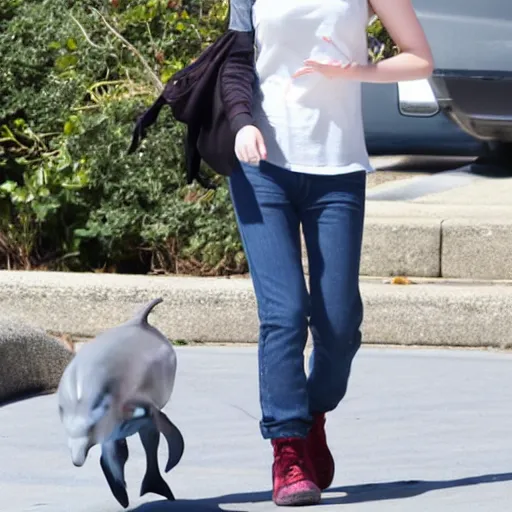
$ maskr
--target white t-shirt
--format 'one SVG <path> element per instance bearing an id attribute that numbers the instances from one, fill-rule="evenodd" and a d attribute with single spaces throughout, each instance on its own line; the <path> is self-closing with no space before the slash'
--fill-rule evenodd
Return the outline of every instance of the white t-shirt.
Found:
<path id="1" fill-rule="evenodd" d="M 292 78 L 293 73 L 303 66 L 306 59 L 350 61 L 365 65 L 368 61 L 366 29 L 369 17 L 368 0 L 231 0 L 231 28 L 235 30 L 255 31 L 257 85 L 255 89 L 253 112 L 256 126 L 261 130 L 267 149 L 267 161 L 295 172 L 332 175 L 363 170 L 371 171 L 364 135 L 361 100 L 361 83 L 349 80 L 329 79 L 318 73 Z"/>

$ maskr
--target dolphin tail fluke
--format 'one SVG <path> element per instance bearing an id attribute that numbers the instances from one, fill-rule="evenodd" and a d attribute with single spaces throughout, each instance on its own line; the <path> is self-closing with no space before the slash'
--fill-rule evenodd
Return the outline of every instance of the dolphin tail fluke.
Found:
<path id="1" fill-rule="evenodd" d="M 168 485 L 163 479 L 160 473 L 154 473 L 152 474 L 146 474 L 143 480 L 141 487 L 140 496 L 144 496 L 145 494 L 150 493 L 156 494 L 166 498 L 171 501 L 176 500 L 171 490 Z"/>
<path id="2" fill-rule="evenodd" d="M 126 440 L 122 439 L 111 443 L 105 443 L 102 447 L 102 454 L 100 458 L 100 464 L 112 493 L 118 502 L 126 509 L 129 505 L 129 500 L 126 488 L 126 484 L 124 478 L 124 467 L 128 458 L 128 449 Z"/>
<path id="3" fill-rule="evenodd" d="M 136 315 L 132 321 L 133 323 L 142 324 L 148 324 L 148 317 L 150 313 L 151 313 L 155 306 L 163 302 L 163 297 L 159 297 L 152 300 L 141 308 L 141 309 Z"/>
<path id="4" fill-rule="evenodd" d="M 158 466 L 158 458 L 159 432 L 152 423 L 140 429 L 139 433 L 146 455 L 147 467 L 145 475 L 142 482 L 140 494 L 142 496 L 148 493 L 154 493 L 174 502 L 175 498 L 167 483 L 163 479 Z"/>

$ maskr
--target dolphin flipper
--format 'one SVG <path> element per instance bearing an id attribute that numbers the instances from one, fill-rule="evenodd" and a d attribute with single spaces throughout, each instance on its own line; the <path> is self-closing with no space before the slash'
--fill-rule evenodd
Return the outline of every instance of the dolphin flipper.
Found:
<path id="1" fill-rule="evenodd" d="M 126 484 L 124 476 L 124 468 L 129 456 L 126 438 L 113 441 L 107 442 L 102 445 L 102 453 L 100 459 L 100 464 L 112 493 L 119 503 L 125 508 L 129 507 L 129 500 L 126 488 Z"/>
<path id="2" fill-rule="evenodd" d="M 158 447 L 160 434 L 152 422 L 142 427 L 139 431 L 140 438 L 146 453 L 146 458 L 147 466 L 145 475 L 141 487 L 140 496 L 151 493 L 160 495 L 174 502 L 175 498 L 171 490 L 161 475 L 158 464 Z"/>
<path id="3" fill-rule="evenodd" d="M 184 440 L 180 431 L 169 419 L 162 411 L 158 410 L 153 413 L 155 424 L 159 432 L 163 434 L 167 442 L 169 454 L 165 472 L 168 472 L 178 464 L 181 459 L 184 452 Z"/>

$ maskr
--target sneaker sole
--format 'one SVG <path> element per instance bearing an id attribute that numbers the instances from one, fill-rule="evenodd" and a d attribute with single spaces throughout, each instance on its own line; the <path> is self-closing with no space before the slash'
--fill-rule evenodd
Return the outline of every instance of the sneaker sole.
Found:
<path id="1" fill-rule="evenodd" d="M 316 505 L 320 503 L 321 499 L 321 493 L 315 490 L 303 491 L 305 492 L 295 493 L 278 499 L 274 499 L 275 504 L 279 506 L 305 506 Z"/>

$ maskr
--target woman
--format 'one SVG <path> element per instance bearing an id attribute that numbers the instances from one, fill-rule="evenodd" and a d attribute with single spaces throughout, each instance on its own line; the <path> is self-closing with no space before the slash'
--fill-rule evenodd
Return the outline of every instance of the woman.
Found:
<path id="1" fill-rule="evenodd" d="M 361 107 L 361 82 L 392 82 L 429 77 L 433 67 L 431 51 L 409 0 L 356 0 L 231 0 L 230 30 L 254 34 L 256 58 L 251 44 L 234 48 L 223 73 L 223 88 L 232 128 L 236 132 L 235 152 L 241 164 L 229 178 L 231 195 L 256 294 L 260 322 L 259 369 L 262 437 L 271 440 L 274 451 L 273 474 L 273 499 L 277 505 L 303 505 L 319 503 L 322 490 L 330 486 L 334 475 L 334 462 L 325 437 L 325 414 L 336 408 L 346 393 L 352 361 L 360 346 L 363 311 L 359 288 L 359 269 L 364 216 L 366 173 L 372 170 L 365 145 Z M 368 62 L 366 28 L 371 13 L 377 14 L 402 53 L 373 65 Z M 300 230 L 302 226 L 309 262 L 309 293 L 306 286 L 301 261 Z M 309 327 L 314 340 L 309 375 L 304 372 L 304 351 Z M 255 66 L 257 81 L 251 86 Z"/>

